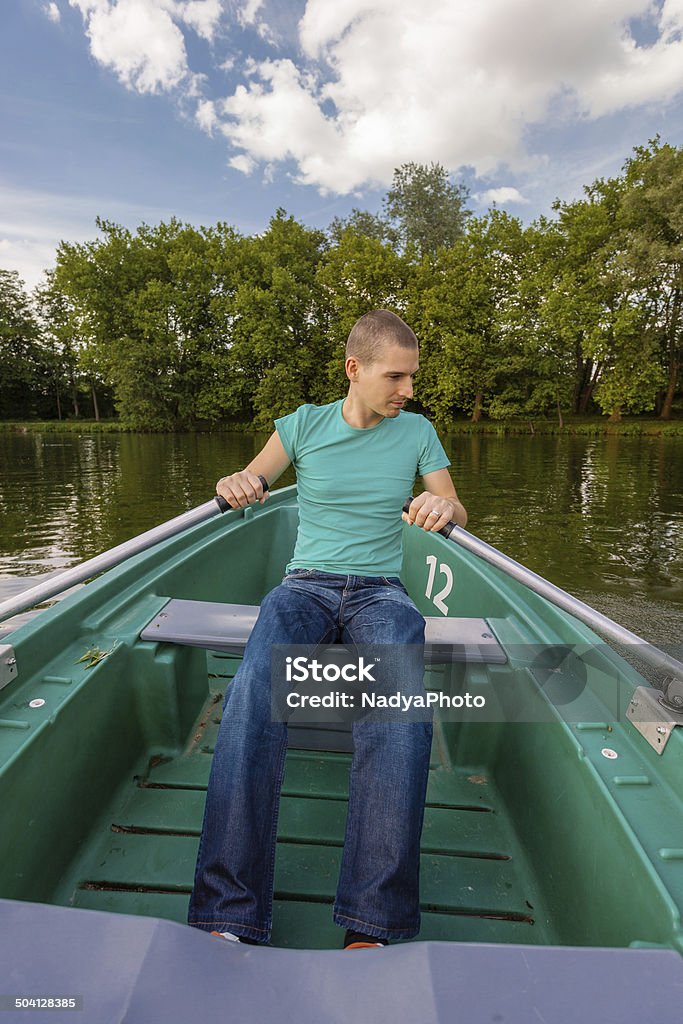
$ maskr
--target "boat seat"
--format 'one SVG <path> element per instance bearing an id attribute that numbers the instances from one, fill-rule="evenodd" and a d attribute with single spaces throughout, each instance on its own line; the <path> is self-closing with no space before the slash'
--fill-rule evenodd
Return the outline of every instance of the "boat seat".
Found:
<path id="1" fill-rule="evenodd" d="M 259 612 L 259 606 L 171 598 L 139 634 L 142 641 L 165 642 L 198 647 L 225 654 L 242 656 Z M 504 664 L 508 658 L 484 618 L 455 618 L 426 616 L 425 662 L 435 664 L 458 662 Z M 348 753 L 354 751 L 351 724 L 340 711 L 340 721 L 309 723 L 296 721 L 296 711 L 288 723 L 289 745 L 299 749 Z"/>
<path id="2" fill-rule="evenodd" d="M 141 631 L 140 639 L 146 641 L 159 641 L 200 647 L 215 651 L 242 656 L 259 611 L 259 606 L 180 599 L 170 599 Z M 506 664 L 507 656 L 484 618 L 425 616 L 425 662 L 439 664 L 456 662 Z"/>

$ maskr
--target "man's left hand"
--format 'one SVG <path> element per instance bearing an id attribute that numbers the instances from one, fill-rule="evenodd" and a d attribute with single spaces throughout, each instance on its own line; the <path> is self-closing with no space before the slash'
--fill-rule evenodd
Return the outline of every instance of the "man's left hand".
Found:
<path id="1" fill-rule="evenodd" d="M 449 522 L 455 519 L 455 505 L 458 499 L 437 496 L 428 492 L 424 492 L 414 498 L 407 513 L 402 514 L 402 519 L 410 524 L 414 523 L 428 532 L 437 532 Z"/>

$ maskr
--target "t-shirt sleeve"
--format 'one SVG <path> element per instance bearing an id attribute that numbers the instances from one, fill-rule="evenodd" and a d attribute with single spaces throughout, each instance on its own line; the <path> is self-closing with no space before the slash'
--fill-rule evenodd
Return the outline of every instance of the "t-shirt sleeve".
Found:
<path id="1" fill-rule="evenodd" d="M 418 466 L 418 471 L 421 476 L 439 469 L 447 467 L 451 464 L 433 426 L 427 419 L 423 417 L 420 439 L 420 448 Z"/>
<path id="2" fill-rule="evenodd" d="M 274 423 L 276 430 L 286 452 L 291 462 L 295 465 L 301 425 L 301 415 L 303 407 L 299 407 L 296 411 L 283 417 L 276 419 Z"/>

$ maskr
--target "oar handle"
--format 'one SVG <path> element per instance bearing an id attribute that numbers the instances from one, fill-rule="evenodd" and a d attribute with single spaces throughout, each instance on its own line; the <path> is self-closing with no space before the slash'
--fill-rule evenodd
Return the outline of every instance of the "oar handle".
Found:
<path id="1" fill-rule="evenodd" d="M 222 514 L 223 513 L 232 509 L 232 506 L 221 495 L 216 495 L 215 500 Z M 264 495 L 269 489 L 268 481 L 260 474 L 258 478 L 262 485 Z"/>
<path id="2" fill-rule="evenodd" d="M 437 532 L 446 538 L 449 538 L 452 533 L 457 527 L 458 524 L 450 520 L 448 523 Z M 407 513 L 413 500 L 414 500 L 412 494 L 406 501 L 403 506 L 403 511 Z"/>

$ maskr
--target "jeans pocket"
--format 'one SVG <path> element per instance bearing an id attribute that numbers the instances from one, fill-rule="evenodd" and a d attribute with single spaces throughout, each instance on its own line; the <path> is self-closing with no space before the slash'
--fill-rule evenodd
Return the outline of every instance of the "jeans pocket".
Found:
<path id="1" fill-rule="evenodd" d="M 380 577 L 384 584 L 393 588 L 398 589 L 407 594 L 407 592 L 399 577 L 388 577 L 382 576 Z"/>

